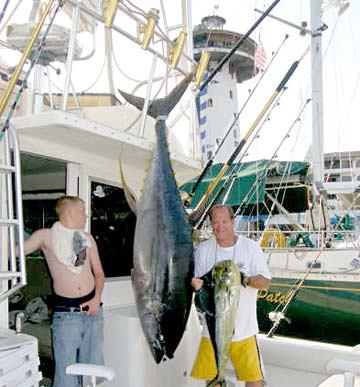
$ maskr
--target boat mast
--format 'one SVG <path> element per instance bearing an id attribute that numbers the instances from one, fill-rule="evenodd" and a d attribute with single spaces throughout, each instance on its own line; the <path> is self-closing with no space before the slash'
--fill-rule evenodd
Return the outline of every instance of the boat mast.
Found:
<path id="1" fill-rule="evenodd" d="M 310 0 L 311 4 L 311 29 L 313 33 L 311 36 L 311 69 L 312 91 L 312 150 L 313 172 L 313 181 L 314 185 L 319 184 L 321 188 L 324 181 L 324 160 L 323 129 L 323 104 L 322 81 L 322 33 L 321 10 L 321 0 Z"/>

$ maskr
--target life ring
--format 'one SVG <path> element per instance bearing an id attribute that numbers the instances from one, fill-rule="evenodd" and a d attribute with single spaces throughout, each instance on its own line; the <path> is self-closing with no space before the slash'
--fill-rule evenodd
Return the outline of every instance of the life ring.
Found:
<path id="1" fill-rule="evenodd" d="M 274 228 L 270 228 L 270 229 L 265 230 L 262 236 L 260 243 L 261 247 L 270 247 L 281 248 L 286 246 L 286 241 L 285 237 L 282 232 Z"/>

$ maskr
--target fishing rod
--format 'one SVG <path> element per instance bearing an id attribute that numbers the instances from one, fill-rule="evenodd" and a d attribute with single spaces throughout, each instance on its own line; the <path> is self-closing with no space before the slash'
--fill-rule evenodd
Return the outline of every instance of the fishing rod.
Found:
<path id="1" fill-rule="evenodd" d="M 243 138 L 233 152 L 230 157 L 221 169 L 216 177 L 209 186 L 195 208 L 193 214 L 191 214 L 191 217 L 196 218 L 203 208 L 211 193 L 213 192 L 228 169 L 237 157 L 251 135 L 265 114 L 293 74 L 301 61 L 305 56 L 309 50 L 309 48 L 307 48 L 300 58 L 292 64 L 279 84 L 265 105 L 262 110 L 253 123 Z"/>
<path id="2" fill-rule="evenodd" d="M 276 158 L 279 151 L 282 146 L 287 138 L 289 137 L 290 133 L 293 129 L 298 121 L 300 120 L 300 116 L 301 116 L 311 100 L 312 99 L 308 99 L 305 103 L 300 110 L 300 111 L 292 123 L 280 142 L 278 146 L 275 150 L 272 156 L 268 162 L 265 167 L 267 169 L 273 161 Z M 252 186 L 235 212 L 234 215 L 235 216 L 239 215 L 240 211 L 242 207 L 253 194 L 255 190 L 256 186 L 256 185 L 262 178 L 262 176 L 257 178 L 254 182 Z"/>
<path id="3" fill-rule="evenodd" d="M 6 1 L 0 14 L 0 25 L 1 23 L 3 18 L 5 14 L 7 8 L 9 4 L 10 0 L 6 0 Z"/>
<path id="4" fill-rule="evenodd" d="M 285 314 L 295 299 L 300 290 L 308 276 L 312 270 L 315 264 L 316 263 L 323 252 L 326 246 L 324 242 L 321 248 L 317 255 L 310 265 L 299 282 L 295 289 L 291 294 L 289 298 L 284 306 L 280 312 L 275 312 L 275 315 L 273 321 L 273 325 L 267 334 L 267 337 L 272 337 L 274 334 L 280 323 L 283 319 L 286 319 Z"/>
<path id="5" fill-rule="evenodd" d="M 300 120 L 300 116 L 301 116 L 311 100 L 312 99 L 308 99 L 305 103 L 285 134 L 283 138 L 280 142 L 278 146 L 275 150 L 271 158 L 265 166 L 265 169 L 269 169 L 268 168 L 277 155 L 278 152 L 282 146 L 285 141 L 289 136 L 296 123 Z M 198 222 L 195 227 L 197 229 L 201 227 L 210 209 L 214 204 L 225 188 L 228 181 L 225 181 L 220 189 L 216 195 L 212 200 Z M 247 201 L 254 193 L 258 183 L 263 179 L 263 176 L 259 176 L 254 182 L 242 201 L 242 202 L 234 213 L 234 217 L 238 215 L 242 207 Z M 224 195 L 223 204 L 225 203 L 235 181 L 237 175 L 240 171 L 242 167 L 240 164 L 238 171 L 230 173 L 228 177 L 232 179 L 226 194 Z M 249 144 L 248 149 L 251 144 Z M 266 120 L 263 121 L 266 122 Z"/>
<path id="6" fill-rule="evenodd" d="M 228 182 L 230 179 L 234 182 L 237 174 L 238 174 L 243 166 L 240 164 L 238 171 L 234 172 L 237 168 L 234 164 L 231 172 L 225 180 L 204 211 L 201 215 L 200 218 L 194 227 L 195 229 L 199 229 L 202 225 L 207 215 L 211 208 L 216 202 L 223 192 L 226 187 Z M 245 150 L 242 156 L 238 161 L 238 164 L 247 153 L 252 144 L 258 136 L 260 131 L 264 125 L 268 120 L 275 107 L 278 106 L 280 100 L 282 96 L 286 89 L 286 86 L 281 92 L 277 98 L 276 103 L 272 107 L 263 121 Z M 197 219 L 195 216 L 191 218 L 193 221 Z M 227 191 L 229 193 L 231 189 L 230 186 Z M 233 183 L 230 183 L 231 188 L 233 184 Z"/>
<path id="7" fill-rule="evenodd" d="M 230 133 L 232 129 L 238 120 L 241 114 L 247 105 L 252 96 L 255 92 L 257 88 L 261 81 L 264 77 L 273 62 L 280 51 L 286 40 L 290 35 L 286 34 L 284 39 L 274 54 L 273 54 L 271 59 L 265 70 L 262 73 L 259 79 L 252 90 L 249 94 L 240 110 L 236 115 L 233 121 L 230 126 L 226 132 L 224 137 L 218 145 L 212 157 L 208 161 L 205 167 L 198 178 L 184 202 L 185 209 L 189 207 L 192 199 L 195 194 L 197 189 L 199 185 L 203 179 L 206 173 L 212 165 L 218 153 L 222 147 Z"/>
<path id="8" fill-rule="evenodd" d="M 229 53 L 225 55 L 215 68 L 210 74 L 209 76 L 202 84 L 199 88 L 199 91 L 202 91 L 222 68 L 224 65 L 237 50 L 245 41 L 250 35 L 266 17 L 280 1 L 281 0 L 275 0 L 253 25 L 242 37 L 229 52 Z"/>
<path id="9" fill-rule="evenodd" d="M 18 65 L 17 66 L 12 76 L 8 86 L 0 103 L 0 116 L 2 115 L 20 75 L 22 69 L 41 31 L 41 29 L 44 24 L 46 18 L 50 12 L 53 4 L 55 0 L 49 0 L 49 1 L 26 47 Z M 9 111 L 4 125 L 0 132 L 0 140 L 3 138 L 3 132 L 7 129 L 10 120 L 16 108 L 18 102 L 25 87 L 26 81 L 33 67 L 38 60 L 43 46 L 45 45 L 45 41 L 58 11 L 63 5 L 63 1 L 59 1 L 59 3 L 53 14 L 49 23 L 41 39 L 41 41 L 33 56 L 30 66 L 25 75 L 22 85 L 15 96 L 15 100 Z"/>

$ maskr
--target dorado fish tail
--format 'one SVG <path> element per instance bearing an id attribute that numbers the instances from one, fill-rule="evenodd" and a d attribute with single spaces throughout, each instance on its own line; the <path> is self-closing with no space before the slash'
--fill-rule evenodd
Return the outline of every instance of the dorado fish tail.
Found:
<path id="1" fill-rule="evenodd" d="M 226 383 L 225 379 L 221 379 L 218 377 L 215 378 L 211 381 L 208 383 L 206 387 L 213 387 L 217 386 L 222 387 L 226 387 Z"/>

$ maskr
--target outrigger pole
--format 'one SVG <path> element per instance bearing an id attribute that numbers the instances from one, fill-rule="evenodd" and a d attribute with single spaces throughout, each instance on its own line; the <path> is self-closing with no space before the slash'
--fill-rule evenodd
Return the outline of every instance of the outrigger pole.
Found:
<path id="1" fill-rule="evenodd" d="M 211 159 L 209 159 L 205 167 L 198 178 L 187 197 L 184 201 L 185 208 L 188 208 L 192 199 L 195 194 L 198 187 L 205 175 L 208 170 L 212 165 L 215 159 L 215 158 L 225 142 L 233 127 L 238 120 L 241 114 L 247 105 L 247 104 L 256 90 L 261 81 L 264 77 L 274 60 L 280 51 L 280 50 L 288 37 L 287 33 L 283 40 L 278 48 L 274 54 L 273 54 L 271 59 L 265 70 L 262 73 L 254 88 L 251 91 L 245 101 L 240 110 L 236 115 L 232 123 L 229 127 L 221 141 L 218 145 Z"/>
<path id="2" fill-rule="evenodd" d="M 221 169 L 215 179 L 211 183 L 208 187 L 207 190 L 198 203 L 194 210 L 194 212 L 191 216 L 192 220 L 198 218 L 199 213 L 201 213 L 209 197 L 217 186 L 224 175 L 230 166 L 235 160 L 251 135 L 259 123 L 278 95 L 284 87 L 295 71 L 301 61 L 305 56 L 309 50 L 309 48 L 307 48 L 300 58 L 291 65 L 289 69 L 272 95 L 243 138 L 233 152 L 228 160 Z"/>
<path id="3" fill-rule="evenodd" d="M 275 0 L 253 25 L 242 37 L 229 52 L 227 55 L 225 55 L 208 77 L 202 84 L 199 88 L 199 91 L 203 90 L 210 82 L 221 69 L 224 65 L 237 50 L 258 26 L 266 17 L 280 1 L 281 0 Z"/>

